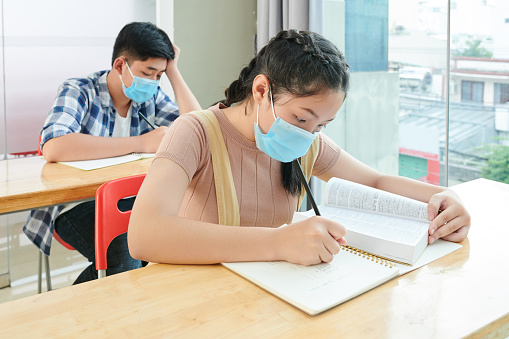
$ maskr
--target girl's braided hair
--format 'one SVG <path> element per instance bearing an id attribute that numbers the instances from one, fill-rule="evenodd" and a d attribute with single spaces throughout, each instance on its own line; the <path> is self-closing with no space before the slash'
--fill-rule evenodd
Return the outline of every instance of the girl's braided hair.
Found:
<path id="1" fill-rule="evenodd" d="M 316 33 L 307 31 L 300 31 L 292 29 L 280 32 L 270 40 L 241 72 L 238 79 L 232 82 L 225 92 L 226 99 L 221 102 L 228 106 L 243 101 L 251 96 L 253 80 L 258 74 L 264 74 L 269 80 L 275 102 L 279 94 L 288 94 L 299 97 L 311 96 L 321 93 L 325 90 L 334 90 L 347 92 L 349 85 L 349 67 L 342 53 L 328 40 Z M 282 163 L 282 184 L 286 191 L 295 196 L 299 195 L 302 187 L 296 172 L 291 163 Z"/>

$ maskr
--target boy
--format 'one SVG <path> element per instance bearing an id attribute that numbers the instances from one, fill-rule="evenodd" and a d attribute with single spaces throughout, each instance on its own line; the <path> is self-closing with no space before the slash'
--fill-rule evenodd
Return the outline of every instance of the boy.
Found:
<path id="1" fill-rule="evenodd" d="M 155 152 L 168 126 L 179 114 L 201 109 L 196 99 L 186 84 L 177 67 L 179 48 L 173 45 L 165 32 L 150 23 L 135 22 L 127 25 L 119 32 L 114 45 L 111 70 L 92 73 L 88 77 L 69 79 L 59 87 L 57 96 L 41 131 L 41 149 L 45 158 L 49 162 L 83 160 L 117 156 L 135 152 L 151 153 Z M 31 211 L 23 231 L 45 254 L 49 256 L 53 229 L 64 240 L 86 257 L 92 263 L 79 275 L 74 284 L 98 278 L 95 268 L 94 221 L 94 201 L 50 207 Z M 125 234 L 116 238 L 110 245 L 108 251 L 108 275 L 140 267 L 141 262 L 130 257 Z M 159 80 L 164 72 L 169 79 L 176 97 L 178 108 L 159 87 Z M 131 209 L 134 199 L 125 199 L 118 207 L 123 210 Z M 152 130 L 151 125 L 159 126 Z"/>

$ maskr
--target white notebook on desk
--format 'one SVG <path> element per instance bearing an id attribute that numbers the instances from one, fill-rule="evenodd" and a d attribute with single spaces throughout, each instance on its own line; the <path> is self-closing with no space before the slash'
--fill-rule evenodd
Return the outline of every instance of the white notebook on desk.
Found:
<path id="1" fill-rule="evenodd" d="M 132 153 L 126 155 L 114 157 L 99 159 L 79 161 L 59 162 L 59 163 L 76 168 L 87 171 L 116 165 L 120 164 L 134 161 L 146 158 L 153 158 L 155 155 L 155 153 Z"/>
<path id="2" fill-rule="evenodd" d="M 341 304 L 394 278 L 420 267 L 460 248 L 461 245 L 445 241 L 439 239 L 427 248 L 416 264 L 412 266 L 395 263 L 360 253 L 354 249 L 348 251 L 344 246 L 331 263 L 325 263 L 313 266 L 302 266 L 282 261 L 272 262 L 254 262 L 222 263 L 223 266 L 310 315 L 315 315 Z"/>
<path id="3" fill-rule="evenodd" d="M 376 259 L 364 256 L 358 252 L 342 247 L 341 251 L 335 256 L 333 262 L 310 266 L 303 266 L 286 262 L 258 262 L 224 263 L 222 265 L 292 305 L 311 315 L 316 315 L 357 296 L 399 275 L 399 270 L 395 265 L 389 264 L 384 260 Z"/>
<path id="4" fill-rule="evenodd" d="M 458 244 L 439 239 L 427 247 L 414 265 L 407 265 L 383 259 L 357 249 L 343 246 L 341 251 L 336 255 L 331 263 L 326 263 L 314 266 L 302 266 L 282 261 L 272 262 L 254 262 L 222 263 L 223 266 L 310 315 L 315 315 L 334 307 L 372 289 L 394 278 L 416 269 L 440 258 L 462 247 Z M 306 213 L 296 212 L 293 219 L 294 223 L 309 217 Z"/>

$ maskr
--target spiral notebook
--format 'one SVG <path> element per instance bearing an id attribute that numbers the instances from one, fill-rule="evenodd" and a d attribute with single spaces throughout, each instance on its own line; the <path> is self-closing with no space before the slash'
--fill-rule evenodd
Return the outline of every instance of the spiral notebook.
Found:
<path id="1" fill-rule="evenodd" d="M 222 263 L 223 266 L 264 289 L 310 315 L 315 315 L 341 304 L 390 280 L 434 261 L 462 247 L 462 245 L 439 239 L 432 244 L 428 246 L 423 254 L 413 266 L 401 264 L 386 260 L 348 246 L 342 246 L 340 251 L 334 258 L 332 262 L 311 266 L 302 266 L 282 261 L 272 262 L 252 262 Z"/>
<path id="2" fill-rule="evenodd" d="M 236 273 L 310 315 L 315 315 L 347 301 L 382 284 L 387 281 L 399 276 L 399 268 L 393 263 L 347 246 L 342 246 L 340 251 L 334 258 L 332 262 L 311 266 L 303 266 L 286 262 L 258 262 L 222 263 L 223 266 Z"/>

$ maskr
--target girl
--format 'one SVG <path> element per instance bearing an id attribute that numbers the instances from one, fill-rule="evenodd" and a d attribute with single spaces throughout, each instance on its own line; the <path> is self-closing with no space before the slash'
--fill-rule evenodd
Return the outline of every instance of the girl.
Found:
<path id="1" fill-rule="evenodd" d="M 290 223 L 302 189 L 291 161 L 297 158 L 318 178 L 327 181 L 332 177 L 338 177 L 429 203 L 429 244 L 439 238 L 459 242 L 466 238 L 470 225 L 470 216 L 455 193 L 448 189 L 401 177 L 384 175 L 358 161 L 319 131 L 333 120 L 345 99 L 349 83 L 349 67 L 342 54 L 330 41 L 312 32 L 290 30 L 281 32 L 266 45 L 225 91 L 226 99 L 204 113 L 191 113 L 177 119 L 166 133 L 136 200 L 130 220 L 128 238 L 131 255 L 135 258 L 153 262 L 183 264 L 208 264 L 221 262 L 282 260 L 305 265 L 331 261 L 345 240 L 345 227 L 335 222 L 318 216 L 280 228 L 282 224 Z"/>

